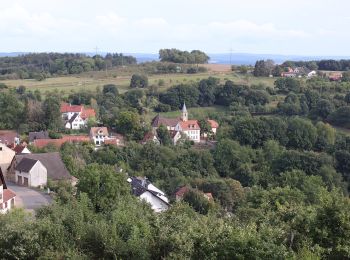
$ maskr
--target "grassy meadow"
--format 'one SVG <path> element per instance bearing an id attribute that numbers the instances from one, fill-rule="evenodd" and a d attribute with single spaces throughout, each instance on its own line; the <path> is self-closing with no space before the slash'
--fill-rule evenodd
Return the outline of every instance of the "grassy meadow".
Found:
<path id="1" fill-rule="evenodd" d="M 116 84 L 121 94 L 128 91 L 131 77 L 133 73 L 143 73 L 139 66 L 131 66 L 129 67 L 119 68 L 107 71 L 90 72 L 77 75 L 73 75 L 49 78 L 42 81 L 32 80 L 34 79 L 20 80 L 1 80 L 0 82 L 5 84 L 11 88 L 15 88 L 19 86 L 24 86 L 30 91 L 39 90 L 44 94 L 48 91 L 53 91 L 57 90 L 66 94 L 83 89 L 94 91 L 99 87 L 100 88 L 107 84 Z M 232 72 L 224 65 L 215 65 L 211 64 L 208 68 L 208 72 L 195 74 L 164 74 L 148 75 L 149 81 L 149 85 L 158 85 L 160 79 L 164 80 L 164 85 L 159 87 L 160 90 L 164 90 L 174 85 L 183 83 L 196 82 L 208 77 L 211 76 L 219 78 L 223 82 L 227 80 L 231 80 L 237 84 L 243 84 L 250 85 L 262 83 L 273 88 L 274 79 L 270 78 L 256 78 L 250 75 L 243 75 Z"/>

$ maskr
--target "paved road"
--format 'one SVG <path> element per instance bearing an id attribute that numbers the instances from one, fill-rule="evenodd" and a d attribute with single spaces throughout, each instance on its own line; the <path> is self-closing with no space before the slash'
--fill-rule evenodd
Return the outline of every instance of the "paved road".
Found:
<path id="1" fill-rule="evenodd" d="M 12 183 L 7 183 L 8 188 L 15 192 L 16 194 L 16 207 L 20 207 L 25 209 L 26 211 L 34 213 L 34 210 L 41 207 L 41 206 L 50 204 L 52 202 L 52 198 L 48 195 L 43 192 L 41 192 L 26 187 L 18 186 Z"/>

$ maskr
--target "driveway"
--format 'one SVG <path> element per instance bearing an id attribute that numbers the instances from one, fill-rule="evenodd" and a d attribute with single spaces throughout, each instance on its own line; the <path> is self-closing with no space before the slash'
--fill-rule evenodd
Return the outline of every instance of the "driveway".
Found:
<path id="1" fill-rule="evenodd" d="M 50 204 L 52 202 L 52 198 L 48 195 L 43 192 L 32 189 L 31 189 L 27 187 L 18 186 L 12 183 L 8 182 L 7 184 L 8 188 L 15 192 L 16 194 L 16 207 L 25 209 L 25 210 L 29 212 L 34 213 L 35 209 L 39 208 L 42 206 Z"/>

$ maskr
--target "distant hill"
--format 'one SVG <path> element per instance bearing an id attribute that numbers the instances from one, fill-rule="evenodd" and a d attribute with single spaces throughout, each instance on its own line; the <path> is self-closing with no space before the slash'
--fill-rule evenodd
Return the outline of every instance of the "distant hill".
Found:
<path id="1" fill-rule="evenodd" d="M 219 53 L 217 54 L 207 54 L 211 57 L 209 63 L 220 64 L 246 65 L 254 65 L 257 60 L 263 60 L 270 59 L 279 64 L 284 62 L 288 60 L 297 61 L 306 61 L 328 59 L 332 59 L 336 60 L 345 59 L 350 59 L 350 56 L 307 56 L 289 55 L 267 54 L 236 53 Z M 159 55 L 152 53 L 124 53 L 124 55 L 128 55 L 132 56 L 136 58 L 138 63 L 154 61 L 159 61 Z M 0 57 L 7 57 L 5 56 L 13 57 L 24 54 L 28 54 L 25 52 L 12 52 L 10 53 L 0 52 Z M 89 56 L 93 56 L 96 54 L 93 52 L 82 52 Z M 106 55 L 108 52 L 99 52 L 100 55 Z"/>
<path id="2" fill-rule="evenodd" d="M 263 54 L 236 53 L 225 53 L 223 54 L 209 54 L 210 58 L 210 63 L 222 64 L 245 65 L 254 65 L 257 60 L 263 60 L 270 59 L 274 61 L 275 63 L 280 64 L 288 60 L 297 61 L 308 61 L 328 59 L 340 60 L 341 59 L 349 59 L 350 56 L 309 56 L 287 55 Z"/>

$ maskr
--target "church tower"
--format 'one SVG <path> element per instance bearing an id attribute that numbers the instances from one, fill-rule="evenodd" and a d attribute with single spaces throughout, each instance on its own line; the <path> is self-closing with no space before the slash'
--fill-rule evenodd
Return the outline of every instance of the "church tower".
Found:
<path id="1" fill-rule="evenodd" d="M 183 105 L 182 111 L 181 120 L 185 122 L 186 121 L 188 121 L 188 114 L 187 109 L 185 103 Z"/>

